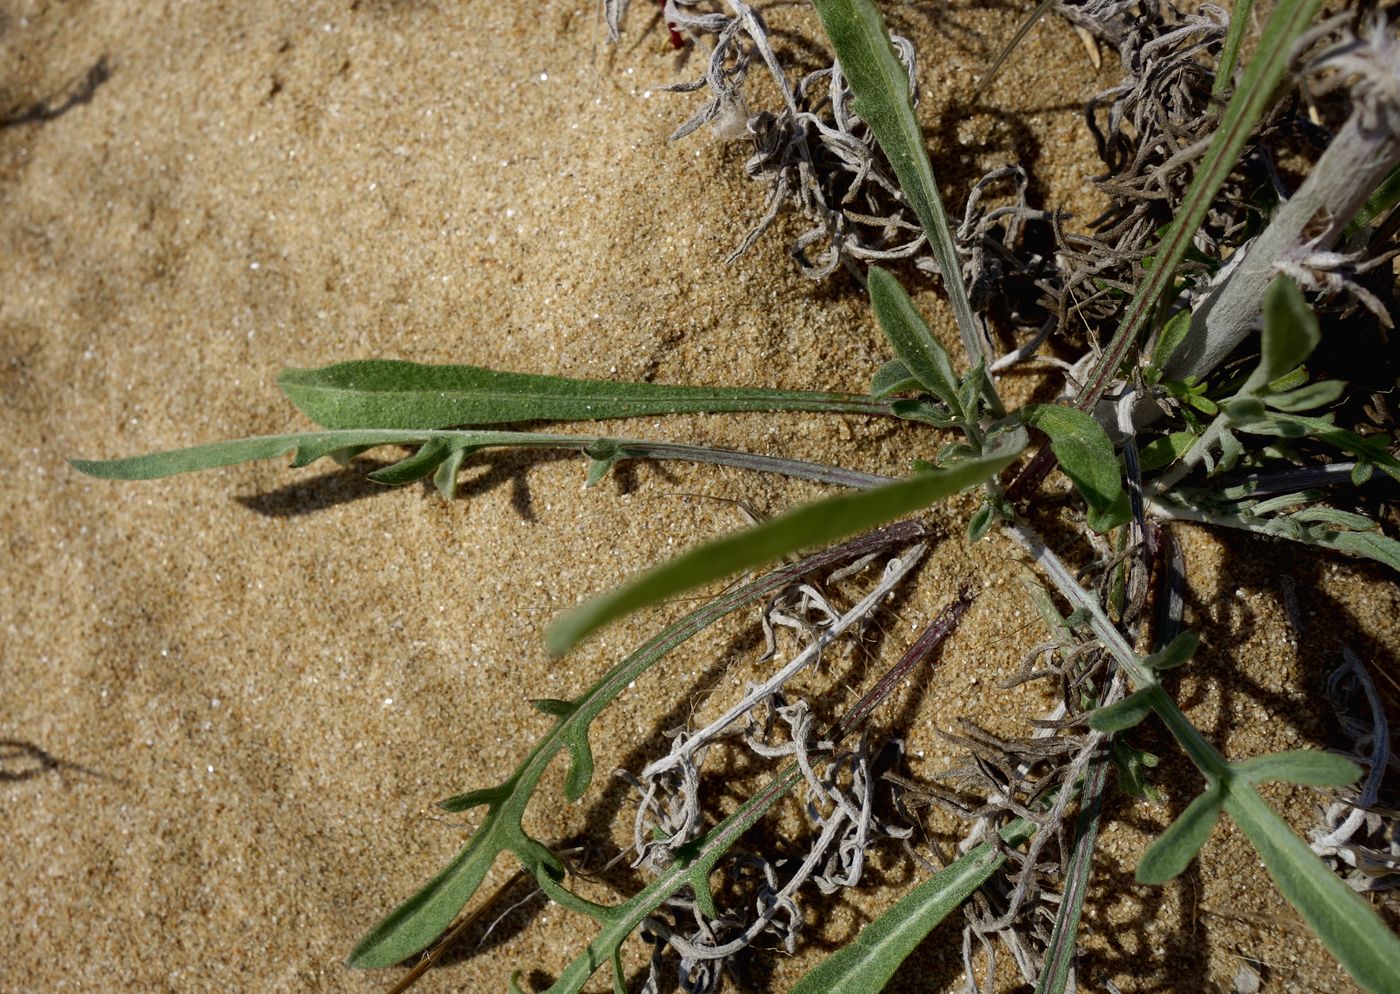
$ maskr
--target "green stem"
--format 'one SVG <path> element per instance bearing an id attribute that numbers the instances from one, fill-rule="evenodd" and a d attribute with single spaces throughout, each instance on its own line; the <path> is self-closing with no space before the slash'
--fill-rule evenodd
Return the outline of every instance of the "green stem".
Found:
<path id="1" fill-rule="evenodd" d="M 1212 96 L 1223 96 L 1231 86 L 1234 68 L 1251 12 L 1253 0 L 1236 0 L 1231 16 L 1230 25 L 1221 52 L 1212 89 Z"/>

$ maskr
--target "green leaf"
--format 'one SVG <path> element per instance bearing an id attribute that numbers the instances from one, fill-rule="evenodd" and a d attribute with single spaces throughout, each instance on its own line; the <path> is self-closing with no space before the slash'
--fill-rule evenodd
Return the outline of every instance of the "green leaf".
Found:
<path id="1" fill-rule="evenodd" d="M 1215 70 L 1215 79 L 1212 86 L 1212 96 L 1221 97 L 1229 90 L 1232 83 L 1233 72 L 1245 32 L 1251 20 L 1253 0 L 1237 0 L 1231 12 L 1229 27 Z"/>
<path id="2" fill-rule="evenodd" d="M 1228 813 L 1252 843 L 1279 890 L 1348 973 L 1363 988 L 1375 994 L 1392 994 L 1400 990 L 1400 940 L 1373 909 L 1334 874 L 1264 801 L 1253 789 L 1241 784 L 1231 788 L 1225 802 Z"/>
<path id="3" fill-rule="evenodd" d="M 986 382 L 985 367 L 980 360 L 959 384 L 957 395 L 958 407 L 966 420 L 974 420 L 977 413 L 977 398 L 981 384 Z"/>
<path id="4" fill-rule="evenodd" d="M 1154 471 L 1174 463 L 1186 453 L 1197 437 L 1189 431 L 1178 431 L 1154 439 L 1140 449 L 1140 468 L 1144 471 Z"/>
<path id="5" fill-rule="evenodd" d="M 976 847 L 915 888 L 862 930 L 855 939 L 817 965 L 792 988 L 792 994 L 876 994 L 883 989 L 899 966 L 939 923 L 955 910 L 1002 865 L 1006 857 L 986 843 Z M 1008 845 L 1018 845 L 1033 834 L 1033 824 L 1019 819 L 1001 830 L 1001 837 Z"/>
<path id="6" fill-rule="evenodd" d="M 1144 658 L 1142 662 L 1144 666 L 1154 671 L 1161 671 L 1178 667 L 1192 658 L 1199 645 L 1199 637 L 1195 632 L 1188 631 L 1179 633 L 1166 647 Z"/>
<path id="7" fill-rule="evenodd" d="M 942 406 L 920 398 L 896 398 L 891 403 L 891 410 L 894 415 L 900 418 L 927 424 L 939 428 L 956 428 L 965 420 L 955 414 L 951 414 Z"/>
<path id="8" fill-rule="evenodd" d="M 1137 691 L 1113 703 L 1096 709 L 1088 714 L 1087 721 L 1091 728 L 1101 732 L 1119 732 L 1135 726 L 1152 712 L 1159 689 L 1155 687 L 1148 687 Z"/>
<path id="9" fill-rule="evenodd" d="M 1223 403 L 1223 409 L 1229 421 L 1235 425 L 1243 426 L 1257 422 L 1265 418 L 1266 414 L 1265 404 L 1259 397 L 1248 394 L 1244 394 L 1227 399 Z"/>
<path id="10" fill-rule="evenodd" d="M 958 396 L 958 381 L 946 351 L 938 341 L 897 279 L 886 270 L 872 264 L 868 271 L 869 293 L 877 321 L 905 369 L 918 380 L 922 387 L 948 405 L 950 409 L 966 418 L 969 412 L 961 406 Z"/>
<path id="11" fill-rule="evenodd" d="M 884 363 L 872 378 L 871 391 L 872 397 L 877 400 L 884 400 L 892 394 L 922 389 L 920 382 L 899 359 Z"/>
<path id="12" fill-rule="evenodd" d="M 1105 431 L 1090 415 L 1072 408 L 1057 405 L 1033 404 L 1021 409 L 1023 421 L 1050 436 L 1051 447 L 1063 470 L 1089 505 L 1091 527 L 1098 531 L 1105 531 L 1127 520 L 1129 512 L 1115 450 Z"/>
<path id="13" fill-rule="evenodd" d="M 1159 792 L 1146 780 L 1146 770 L 1156 767 L 1160 761 L 1159 757 L 1152 753 L 1136 748 L 1116 737 L 1111 744 L 1111 756 L 1118 773 L 1119 786 L 1132 797 L 1155 802 L 1160 799 Z"/>
<path id="14" fill-rule="evenodd" d="M 1347 235 L 1350 236 L 1373 223 L 1400 202 L 1400 166 L 1390 172 L 1385 179 L 1353 217 L 1347 228 Z"/>
<path id="15" fill-rule="evenodd" d="M 962 281 L 960 260 L 912 104 L 907 71 L 896 55 L 879 12 L 871 0 L 814 0 L 815 6 L 835 50 L 841 67 L 854 95 L 854 110 L 870 127 L 895 172 L 901 192 L 919 218 L 940 271 L 971 364 L 984 358 L 979 329 Z M 982 388 L 999 416 L 1002 408 L 984 375 Z"/>
<path id="16" fill-rule="evenodd" d="M 370 473 L 368 479 L 388 485 L 404 485 L 430 476 L 451 456 L 454 450 L 463 446 L 456 440 L 439 437 L 431 439 L 422 445 L 416 453 L 390 466 Z"/>
<path id="17" fill-rule="evenodd" d="M 869 537 L 821 553 L 801 563 L 789 565 L 725 593 L 662 630 L 613 667 L 575 702 L 544 700 L 534 706 L 558 719 L 509 779 L 499 785 L 458 795 L 440 803 L 445 810 L 460 811 L 488 804 L 487 816 L 464 848 L 443 871 L 371 930 L 350 954 L 349 965 L 356 967 L 390 966 L 423 949 L 450 925 L 502 852 L 511 852 L 541 879 L 559 868 L 539 843 L 525 833 L 521 820 L 542 776 L 560 752 L 567 750 L 573 758 L 566 779 L 566 796 L 577 797 L 586 789 L 592 770 L 587 737 L 592 720 L 633 681 L 675 648 L 724 616 L 774 594 L 811 571 L 825 568 L 919 535 L 916 527 L 895 528 L 878 537 Z"/>
<path id="18" fill-rule="evenodd" d="M 1375 522 L 1363 515 L 1344 511 L 1323 505 L 1317 505 L 1300 510 L 1290 516 L 1296 521 L 1303 523 L 1321 523 L 1331 525 L 1341 530 L 1360 531 L 1376 531 L 1380 528 Z"/>
<path id="19" fill-rule="evenodd" d="M 391 360 L 358 360 L 316 369 L 286 368 L 278 378 L 279 385 L 298 408 L 322 426 L 334 429 L 372 428 L 427 429 L 541 420 L 592 420 L 677 412 L 756 411 L 804 411 L 888 414 L 887 406 L 867 398 L 848 394 L 753 389 L 711 388 L 588 380 L 501 371 L 466 365 L 427 365 Z"/>
<path id="20" fill-rule="evenodd" d="M 1225 798 L 1225 789 L 1219 784 L 1214 784 L 1196 798 L 1168 828 L 1148 849 L 1139 863 L 1136 873 L 1137 882 L 1148 884 L 1159 884 L 1167 882 L 1182 872 L 1205 843 L 1219 818 Z"/>
<path id="21" fill-rule="evenodd" d="M 1301 785 L 1325 787 L 1342 787 L 1355 782 L 1362 774 L 1361 768 L 1352 761 L 1334 754 L 1313 750 L 1295 750 L 1275 753 L 1253 758 L 1233 765 L 1233 770 L 1249 784 L 1273 781 L 1282 781 Z"/>
<path id="22" fill-rule="evenodd" d="M 1263 310 L 1264 316 L 1260 363 L 1241 388 L 1241 393 L 1258 392 L 1269 384 L 1295 369 L 1310 355 L 1321 339 L 1316 318 L 1296 284 L 1286 276 L 1278 276 L 1266 291 Z"/>
<path id="23" fill-rule="evenodd" d="M 546 636 L 551 653 L 562 654 L 590 633 L 619 618 L 703 584 L 729 576 L 803 548 L 808 548 L 865 530 L 922 509 L 939 500 L 979 484 L 1011 463 L 1026 445 L 1024 431 L 1007 438 L 999 449 L 944 470 L 934 471 L 865 491 L 811 503 L 767 522 L 688 551 L 610 593 L 597 597 L 554 622 Z"/>
<path id="24" fill-rule="evenodd" d="M 984 502 L 969 520 L 967 531 L 967 539 L 970 544 L 978 543 L 986 534 L 994 521 L 994 510 L 990 503 Z"/>
<path id="25" fill-rule="evenodd" d="M 1151 361 L 1151 367 L 1156 370 L 1164 369 L 1173 354 L 1185 339 L 1191 325 L 1192 311 L 1188 308 L 1183 308 L 1165 322 L 1160 330 L 1154 346 Z"/>
<path id="26" fill-rule="evenodd" d="M 616 453 L 618 458 L 670 459 L 738 467 L 864 490 L 888 482 L 888 478 L 837 467 L 703 446 L 579 435 L 480 430 L 393 430 L 357 429 L 250 438 L 114 460 L 70 460 L 73 466 L 86 474 L 104 479 L 144 480 L 294 453 L 293 467 L 303 467 L 320 458 L 352 450 L 362 452 L 383 445 L 422 445 L 442 441 L 454 452 L 441 462 L 434 476 L 439 489 L 449 493 L 455 488 L 455 477 L 465 453 L 487 447 L 543 448 Z M 393 466 L 389 479 L 412 475 L 402 463 Z M 441 447 L 428 451 L 436 459 Z M 408 466 L 418 457 L 409 457 Z"/>
<path id="27" fill-rule="evenodd" d="M 1376 532 L 1362 532 L 1346 531 L 1332 534 L 1326 544 L 1333 548 L 1356 555 L 1366 557 L 1400 572 L 1400 542 Z"/>
<path id="28" fill-rule="evenodd" d="M 462 445 L 454 447 L 451 453 L 436 469 L 433 476 L 434 485 L 443 499 L 449 501 L 455 498 L 457 482 L 461 466 L 467 456 L 477 450 L 478 446 Z"/>
<path id="29" fill-rule="evenodd" d="M 589 459 L 585 485 L 590 487 L 596 485 L 611 469 L 615 464 L 625 457 L 625 451 L 616 440 L 604 439 L 584 450 Z"/>
<path id="30" fill-rule="evenodd" d="M 1343 381 L 1325 380 L 1282 393 L 1270 393 L 1265 399 L 1266 405 L 1276 410 L 1288 412 L 1300 412 L 1331 404 L 1341 397 L 1346 385 Z"/>

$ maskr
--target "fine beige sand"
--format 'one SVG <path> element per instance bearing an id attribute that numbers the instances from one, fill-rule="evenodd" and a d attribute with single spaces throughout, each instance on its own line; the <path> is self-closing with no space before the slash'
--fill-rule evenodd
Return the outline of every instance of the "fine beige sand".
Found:
<path id="1" fill-rule="evenodd" d="M 363 481 L 364 466 L 262 464 L 137 485 L 85 479 L 64 462 L 309 427 L 275 388 L 278 369 L 378 356 L 593 377 L 861 391 L 886 354 L 860 291 L 847 277 L 814 286 L 786 258 L 796 225 L 781 225 L 732 267 L 722 262 L 762 210 L 762 191 L 742 178 L 745 149 L 701 134 L 666 143 L 696 98 L 660 91 L 682 76 L 649 4 L 635 3 L 621 44 L 607 48 L 595 4 L 394 2 L 171 4 L 14 1 L 0 5 L 0 388 L 9 451 L 0 576 L 0 992 L 382 991 L 395 974 L 352 972 L 342 962 L 359 935 L 451 858 L 481 814 L 443 815 L 436 799 L 503 780 L 549 724 L 526 700 L 574 694 L 677 607 L 617 625 L 558 663 L 547 660 L 540 632 L 559 611 L 687 545 L 743 524 L 729 498 L 773 514 L 824 489 L 685 464 L 636 465 L 589 490 L 577 456 L 492 454 L 472 460 L 453 503 L 420 486 L 388 490 Z M 1192 576 L 1192 618 L 1207 646 L 1179 687 L 1195 721 L 1231 756 L 1330 742 L 1319 687 L 1346 642 L 1393 675 L 1400 643 L 1400 589 L 1379 570 L 1280 546 L 1183 530 Z M 1240 834 L 1223 826 L 1185 877 L 1163 889 L 1130 882 L 1141 848 L 1191 799 L 1199 781 L 1158 734 L 1160 803 L 1114 800 L 1085 923 L 1092 976 L 1128 991 L 1226 991 L 1242 960 L 1261 963 L 1267 990 L 1350 991 L 1349 982 L 1273 890 Z M 900 5 L 894 23 L 921 42 L 924 122 L 956 203 L 977 170 L 1015 159 L 1028 163 L 1048 205 L 1084 206 L 1095 163 L 1077 105 L 1114 76 L 1111 56 L 1098 76 L 1064 23 L 1044 23 L 978 115 L 950 107 L 1016 26 L 1017 9 L 962 3 Z M 880 713 L 881 728 L 904 716 L 914 772 L 929 774 L 953 755 L 938 733 L 967 716 L 1009 734 L 1048 706 L 1042 689 L 998 690 L 1040 634 L 1020 590 L 1021 558 L 997 536 L 969 550 L 960 536 L 960 503 L 913 591 L 882 618 L 888 658 L 967 581 L 984 589 L 930 677 Z M 580 806 L 565 805 L 553 770 L 526 825 L 549 844 L 586 837 L 601 854 L 624 832 L 626 794 L 606 772 L 645 761 L 700 697 L 733 692 L 756 654 L 751 629 L 736 623 L 680 652 L 621 698 L 595 729 L 599 780 Z M 610 426 L 617 434 L 713 443 L 899 474 L 931 441 L 868 418 L 746 415 L 638 420 Z M 546 984 L 593 933 L 590 921 L 527 902 L 477 948 L 479 932 L 420 983 L 420 991 L 499 991 L 513 972 Z M 877 855 L 873 887 L 811 908 L 816 944 L 759 957 L 751 987 L 779 991 L 923 874 L 892 849 Z M 956 927 L 935 937 L 896 980 L 900 990 L 947 990 L 959 982 Z M 875 675 L 871 659 L 834 654 L 826 701 L 851 700 Z M 1317 817 L 1319 794 L 1271 792 L 1301 829 Z M 948 341 L 956 340 L 946 310 L 927 283 L 917 297 Z M 805 13 L 780 4 L 769 19 L 811 36 Z M 1289 627 L 1287 598 L 1296 597 L 1306 629 Z M 1027 395 L 1036 383 L 1013 376 L 1006 391 Z M 515 868 L 501 859 L 483 895 Z"/>

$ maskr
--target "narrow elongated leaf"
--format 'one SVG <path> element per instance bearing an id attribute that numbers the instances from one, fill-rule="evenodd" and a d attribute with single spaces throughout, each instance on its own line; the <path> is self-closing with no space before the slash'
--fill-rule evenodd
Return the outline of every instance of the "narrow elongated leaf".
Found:
<path id="1" fill-rule="evenodd" d="M 888 413 L 888 407 L 866 397 L 836 393 L 678 386 L 588 380 L 502 371 L 467 365 L 427 365 L 391 360 L 358 360 L 316 369 L 285 369 L 277 382 L 297 407 L 319 424 L 331 429 L 375 428 L 428 429 L 541 420 L 594 420 L 664 413 L 738 411 L 794 411 Z"/>
<path id="2" fill-rule="evenodd" d="M 905 369 L 916 378 L 925 389 L 944 402 L 955 413 L 967 418 L 968 412 L 962 407 L 958 393 L 958 380 L 946 351 L 936 338 L 897 279 L 884 269 L 872 265 L 868 271 L 869 293 L 877 321 Z"/>
<path id="3" fill-rule="evenodd" d="M 1400 939 L 1379 916 L 1310 850 L 1275 812 L 1269 808 L 1253 789 L 1241 784 L 1233 786 L 1225 801 L 1226 810 L 1252 843 L 1279 890 L 1338 961 L 1361 987 L 1375 994 L 1393 994 L 1400 991 Z"/>
<path id="4" fill-rule="evenodd" d="M 1138 865 L 1135 878 L 1141 883 L 1160 884 L 1169 881 L 1184 870 L 1207 840 L 1220 815 L 1225 797 L 1225 790 L 1221 784 L 1214 784 L 1196 798 L 1147 850 Z"/>
<path id="5" fill-rule="evenodd" d="M 919 126 L 914 113 L 907 72 L 894 51 L 879 11 L 871 0 L 814 0 L 815 6 L 835 50 L 842 71 L 853 90 L 855 111 L 870 127 L 895 172 L 901 190 L 922 224 L 942 277 L 971 364 L 985 359 L 977 323 L 962 281 L 960 260 Z M 984 376 L 985 389 L 991 389 Z"/>
<path id="6" fill-rule="evenodd" d="M 1320 341 L 1320 333 L 1317 320 L 1296 284 L 1286 276 L 1278 276 L 1266 291 L 1260 362 L 1241 389 L 1243 393 L 1255 392 L 1295 369 L 1310 355 Z"/>
<path id="7" fill-rule="evenodd" d="M 1349 236 L 1370 225 L 1400 203 L 1400 166 L 1392 170 L 1363 206 L 1357 212 L 1348 226 L 1347 232 Z"/>
<path id="8" fill-rule="evenodd" d="M 455 486 L 455 476 L 467 451 L 489 447 L 549 448 L 609 454 L 613 461 L 625 458 L 676 460 L 722 465 L 789 476 L 858 489 L 869 489 L 890 482 L 889 478 L 831 466 L 704 446 L 580 435 L 478 430 L 392 430 L 356 429 L 249 438 L 113 460 L 71 460 L 72 465 L 85 474 L 106 479 L 143 480 L 294 454 L 293 467 L 303 467 L 322 457 L 357 454 L 379 446 L 418 445 L 428 449 L 370 476 L 384 483 L 410 482 L 431 472 L 438 489 L 448 495 Z"/>
<path id="9" fill-rule="evenodd" d="M 1063 470 L 1089 505 L 1091 526 L 1102 532 L 1127 520 L 1130 512 L 1114 447 L 1103 428 L 1088 414 L 1065 406 L 1040 404 L 1025 406 L 1021 412 L 1023 421 L 1050 436 L 1051 447 Z"/>
<path id="10" fill-rule="evenodd" d="M 1374 438 L 1364 438 L 1350 431 L 1335 426 L 1330 415 L 1320 417 L 1281 413 L 1271 415 L 1259 426 L 1247 426 L 1242 430 L 1282 434 L 1286 437 L 1309 436 L 1332 445 L 1367 463 L 1373 463 L 1395 480 L 1400 481 L 1400 461 L 1390 453 L 1384 444 Z"/>
<path id="11" fill-rule="evenodd" d="M 1221 96 L 1229 90 L 1233 81 L 1233 72 L 1243 38 L 1251 19 L 1253 0 L 1237 0 L 1231 12 L 1230 25 L 1215 70 L 1216 75 L 1212 88 L 1212 95 Z"/>
<path id="12" fill-rule="evenodd" d="M 807 973 L 793 989 L 792 994 L 879 994 L 900 965 L 940 922 L 956 909 L 1004 863 L 1006 857 L 984 842 L 952 863 L 910 892 L 863 930 L 849 943 Z M 1018 845 L 1033 835 L 1034 825 L 1019 819 L 1001 830 L 1001 838 L 1009 845 Z"/>
<path id="13" fill-rule="evenodd" d="M 1363 771 L 1357 764 L 1341 756 L 1315 750 L 1293 750 L 1260 756 L 1235 764 L 1233 769 L 1250 784 L 1271 781 L 1282 781 L 1304 785 L 1326 787 L 1339 787 L 1349 785 L 1361 777 Z"/>
<path id="14" fill-rule="evenodd" d="M 590 633 L 621 617 L 695 587 L 762 564 L 799 549 L 814 547 L 916 512 L 945 497 L 980 484 L 1013 461 L 1026 444 L 1024 431 L 1011 432 L 996 450 L 944 470 L 928 472 L 858 494 L 845 495 L 811 503 L 765 523 L 683 553 L 612 592 L 598 597 L 565 615 L 553 624 L 546 637 L 551 652 L 562 654 Z"/>
<path id="15" fill-rule="evenodd" d="M 1292 520 L 1304 523 L 1322 523 L 1332 525 L 1341 530 L 1364 531 L 1377 531 L 1379 526 L 1366 516 L 1321 505 L 1300 509 L 1291 515 Z"/>

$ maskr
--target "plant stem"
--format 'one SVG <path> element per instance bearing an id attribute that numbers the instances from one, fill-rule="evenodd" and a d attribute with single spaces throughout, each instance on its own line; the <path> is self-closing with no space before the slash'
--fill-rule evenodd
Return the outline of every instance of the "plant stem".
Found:
<path id="1" fill-rule="evenodd" d="M 1230 16 L 1230 26 L 1220 56 L 1212 89 L 1212 96 L 1223 96 L 1229 89 L 1233 81 L 1233 72 L 1243 38 L 1252 10 L 1253 0 L 1237 0 Z"/>

